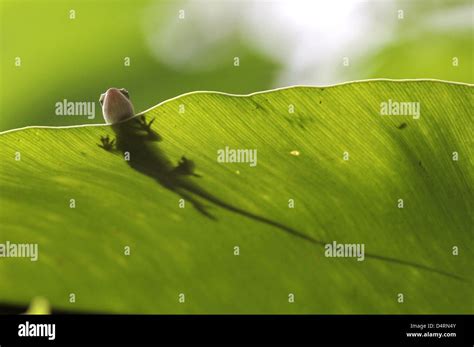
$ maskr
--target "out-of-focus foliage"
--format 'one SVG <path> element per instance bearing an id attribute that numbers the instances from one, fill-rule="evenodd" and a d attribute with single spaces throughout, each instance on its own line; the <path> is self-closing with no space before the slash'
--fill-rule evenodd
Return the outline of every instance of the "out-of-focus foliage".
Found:
<path id="1" fill-rule="evenodd" d="M 8 1 L 2 1 L 1 18 L 1 106 L 0 131 L 30 125 L 65 125 L 103 122 L 98 101 L 99 95 L 110 87 L 126 87 L 134 97 L 134 103 L 137 111 L 146 109 L 159 101 L 187 92 L 197 90 L 216 90 L 234 93 L 246 93 L 270 88 L 277 72 L 276 64 L 249 49 L 236 38 L 231 51 L 224 57 L 225 61 L 202 71 L 189 72 L 176 70 L 163 64 L 152 56 L 147 46 L 142 22 L 151 1 Z M 83 116 L 55 116 L 55 104 L 64 99 L 71 101 L 96 101 L 96 117 L 92 121 Z M 159 24 L 159 16 L 178 16 L 173 2 L 158 2 L 154 7 Z M 242 62 L 241 67 L 235 68 L 232 61 L 237 52 Z M 21 57 L 21 67 L 15 67 L 15 57 Z M 130 66 L 124 66 L 124 57 L 130 57 Z M 71 9 L 75 10 L 76 19 L 69 19 Z"/>
<path id="2" fill-rule="evenodd" d="M 343 47 L 346 35 L 327 36 L 330 25 L 327 21 L 324 30 L 304 39 L 305 28 L 298 16 L 305 14 L 311 24 L 311 13 L 331 7 L 335 15 L 353 1 L 347 0 L 337 4 L 331 0 L 315 7 L 316 2 L 287 1 L 278 17 L 270 10 L 284 1 L 228 1 L 229 7 L 213 0 L 163 1 L 139 0 L 72 1 L 46 0 L 0 0 L 0 48 L 0 131 L 30 125 L 64 125 L 102 122 L 99 103 L 96 103 L 96 119 L 88 119 L 84 116 L 59 116 L 55 114 L 55 104 L 65 99 L 72 101 L 97 101 L 99 94 L 111 87 L 126 87 L 134 96 L 136 110 L 141 111 L 158 102 L 186 92 L 198 90 L 213 90 L 242 94 L 293 84 L 327 84 L 329 79 L 320 76 L 320 71 L 331 71 L 329 82 L 333 83 L 345 81 L 372 78 L 432 78 L 473 83 L 472 24 L 465 23 L 472 11 L 472 2 L 468 0 L 440 1 L 374 1 L 373 5 L 349 14 L 349 18 L 357 18 L 349 32 L 358 32 L 363 21 L 376 20 L 368 34 L 389 31 L 390 35 L 376 45 L 368 45 L 372 37 L 368 35 L 351 44 L 352 49 L 333 55 L 333 51 L 311 49 L 311 44 L 321 42 Z M 174 31 L 166 52 L 185 52 L 200 59 L 201 69 L 191 69 L 192 60 L 184 65 L 172 64 L 150 46 L 150 35 L 157 38 L 153 43 L 158 46 L 165 40 L 159 33 Z M 280 53 L 290 52 L 298 39 L 303 50 L 286 61 L 267 49 L 269 45 L 276 46 Z M 218 19 L 208 31 L 197 31 L 197 24 L 208 21 L 206 16 Z M 261 25 L 256 29 L 246 24 L 252 11 Z M 351 66 L 344 67 L 340 61 L 347 52 L 351 59 Z M 186 9 L 186 20 L 178 21 L 179 9 Z M 301 6 L 293 17 L 283 15 L 297 6 Z M 298 34 L 285 39 L 285 31 L 290 28 Z M 298 65 L 300 59 L 305 65 L 295 72 L 289 66 Z M 219 41 L 211 41 L 225 31 L 227 36 Z M 452 66 L 452 57 L 459 57 L 459 66 Z M 404 19 L 397 19 L 398 10 L 404 10 Z M 207 44 L 204 55 L 195 52 Z M 233 66 L 236 55 L 240 60 L 240 67 Z M 124 57 L 130 57 L 130 66 L 124 66 Z M 17 56 L 21 61 L 21 66 L 15 66 Z M 276 33 L 270 30 L 288 27 Z M 266 22 L 275 24 L 269 29 Z M 359 51 L 362 56 L 351 56 Z M 339 24 L 330 29 L 336 31 Z"/>

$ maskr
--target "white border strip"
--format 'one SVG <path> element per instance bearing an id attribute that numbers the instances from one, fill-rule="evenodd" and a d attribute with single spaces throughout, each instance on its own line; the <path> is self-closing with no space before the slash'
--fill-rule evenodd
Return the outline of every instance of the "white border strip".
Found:
<path id="1" fill-rule="evenodd" d="M 327 85 L 294 85 L 255 92 L 247 94 L 235 94 L 217 91 L 196 91 L 185 93 L 163 101 L 135 115 L 138 116 L 167 103 L 183 97 L 195 94 L 204 94 L 204 93 L 221 95 L 235 97 L 247 97 L 255 95 L 268 93 L 276 91 L 297 88 L 329 88 L 341 86 L 349 84 L 373 82 L 380 82 L 384 81 L 391 82 L 439 82 L 447 84 L 460 85 L 474 87 L 474 84 L 469 83 L 427 78 L 417 79 L 398 79 L 376 78 L 374 79 L 356 80 Z M 110 126 L 110 124 L 102 124 L 88 124 L 65 126 L 27 126 L 25 127 L 12 129 L 0 132 L 0 135 L 6 134 L 12 132 L 28 129 L 63 129 L 87 127 L 95 127 Z"/>

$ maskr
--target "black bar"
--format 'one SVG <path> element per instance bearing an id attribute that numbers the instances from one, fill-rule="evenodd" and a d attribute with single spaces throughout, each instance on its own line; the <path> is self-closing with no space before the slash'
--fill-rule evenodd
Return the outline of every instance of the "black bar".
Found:
<path id="1" fill-rule="evenodd" d="M 50 315 L 43 316 L 21 315 L 0 315 L 0 343 L 2 347 L 10 345 L 56 344 L 131 344 L 136 345 L 153 343 L 194 344 L 252 343 L 265 344 L 352 344 L 433 345 L 456 346 L 473 346 L 473 315 L 290 315 L 110 315 L 91 315 Z M 54 340 L 49 340 L 47 336 L 41 337 L 19 337 L 20 325 L 27 323 L 30 330 L 32 324 L 55 324 L 55 333 Z M 409 337 L 406 333 L 447 333 L 456 335 L 436 337 L 431 336 Z M 28 329 L 24 324 L 23 333 Z"/>

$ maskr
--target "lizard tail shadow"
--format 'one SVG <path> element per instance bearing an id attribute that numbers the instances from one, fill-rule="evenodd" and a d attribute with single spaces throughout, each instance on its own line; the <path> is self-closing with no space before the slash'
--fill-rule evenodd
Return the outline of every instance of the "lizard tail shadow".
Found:
<path id="1" fill-rule="evenodd" d="M 101 139 L 102 143 L 101 147 L 112 152 L 113 144 L 120 153 L 129 153 L 128 165 L 135 170 L 153 179 L 162 186 L 178 195 L 186 201 L 190 202 L 197 211 L 207 218 L 218 220 L 208 210 L 208 206 L 202 203 L 200 199 L 229 211 L 276 228 L 281 231 L 318 246 L 325 246 L 328 242 L 316 239 L 300 231 L 279 222 L 253 213 L 237 207 L 220 199 L 200 186 L 194 177 L 200 176 L 194 173 L 195 165 L 193 161 L 189 160 L 183 156 L 177 165 L 173 164 L 161 149 L 157 142 L 162 141 L 162 137 L 152 129 L 143 116 L 138 116 L 127 121 L 113 125 L 112 127 L 116 135 L 116 142 L 110 140 L 106 137 Z M 467 281 L 463 277 L 441 270 L 417 263 L 365 252 L 365 257 L 377 260 L 410 267 L 431 272 L 461 281 Z"/>

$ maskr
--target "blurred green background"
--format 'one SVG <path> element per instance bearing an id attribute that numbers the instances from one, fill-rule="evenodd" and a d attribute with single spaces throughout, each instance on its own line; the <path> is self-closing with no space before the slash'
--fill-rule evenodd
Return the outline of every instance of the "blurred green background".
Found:
<path id="1" fill-rule="evenodd" d="M 366 78 L 432 78 L 473 83 L 473 1 L 397 1 L 393 0 L 347 1 L 234 1 L 196 0 L 178 1 L 112 0 L 98 1 L 2 0 L 0 9 L 1 23 L 1 38 L 0 131 L 31 125 L 65 125 L 103 122 L 97 97 L 109 87 L 124 87 L 128 89 L 138 112 L 179 94 L 199 90 L 213 90 L 239 94 L 296 84 L 321 85 Z M 84 116 L 60 116 L 55 114 L 55 104 L 64 100 L 97 102 L 95 120 Z M 130 67 L 125 64 L 126 56 L 130 58 Z M 235 57 L 239 57 L 239 66 L 235 66 Z"/>

